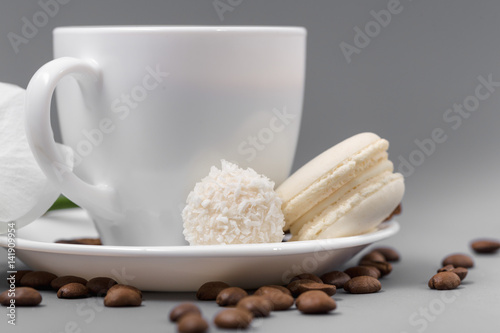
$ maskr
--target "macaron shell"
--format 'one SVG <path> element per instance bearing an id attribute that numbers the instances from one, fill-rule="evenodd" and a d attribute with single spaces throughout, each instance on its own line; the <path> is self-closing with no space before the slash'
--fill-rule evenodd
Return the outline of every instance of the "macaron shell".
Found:
<path id="1" fill-rule="evenodd" d="M 302 227 L 309 222 L 314 220 L 318 216 L 338 203 L 340 203 L 347 197 L 352 194 L 354 190 L 365 184 L 367 184 L 377 177 L 386 172 L 393 173 L 393 163 L 387 159 L 383 159 L 371 167 L 363 171 L 321 202 L 316 205 L 298 219 L 291 225 L 290 230 L 292 234 L 297 235 Z"/>
<path id="2" fill-rule="evenodd" d="M 389 145 L 388 140 L 372 137 L 368 132 L 366 136 L 355 136 L 331 148 L 317 158 L 307 164 L 294 174 L 277 189 L 277 192 L 283 200 L 282 210 L 285 216 L 285 230 L 288 230 L 295 222 L 299 218 L 343 186 L 361 174 L 367 169 L 387 159 L 387 149 Z M 326 170 L 320 177 L 316 177 L 313 182 L 305 186 L 304 180 L 296 177 L 300 172 L 309 170 L 311 174 L 317 175 L 319 169 Z M 291 188 L 292 183 L 296 184 L 298 188 L 303 188 L 297 194 L 287 201 L 283 198 L 287 188 Z"/>
<path id="3" fill-rule="evenodd" d="M 317 156 L 299 169 L 283 182 L 276 190 L 285 203 L 290 200 L 320 178 L 331 171 L 331 169 L 340 163 L 365 147 L 379 140 L 379 136 L 373 133 L 360 133 L 341 142 Z"/>
<path id="4" fill-rule="evenodd" d="M 328 208 L 320 215 L 312 221 L 306 224 L 300 231 L 298 235 L 294 235 L 291 240 L 302 240 L 323 239 L 356 235 L 362 234 L 371 230 L 380 224 L 397 206 L 401 201 L 405 191 L 403 175 L 397 173 L 395 174 L 387 172 L 374 179 L 371 183 L 361 187 L 341 204 L 337 204 Z"/>

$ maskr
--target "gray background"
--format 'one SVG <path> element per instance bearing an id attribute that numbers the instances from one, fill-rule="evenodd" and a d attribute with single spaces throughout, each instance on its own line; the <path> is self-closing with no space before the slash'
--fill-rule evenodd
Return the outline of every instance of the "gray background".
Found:
<path id="1" fill-rule="evenodd" d="M 398 168 L 401 158 L 419 155 L 415 140 L 429 139 L 434 129 L 441 128 L 448 137 L 406 177 L 407 189 L 404 200 L 404 213 L 398 220 L 403 228 L 398 235 L 385 243 L 395 246 L 402 252 L 403 260 L 384 284 L 384 293 L 355 297 L 339 293 L 339 311 L 332 316 L 308 318 L 294 312 L 278 313 L 268 320 L 256 322 L 255 332 L 273 332 L 286 327 L 293 331 L 337 329 L 356 332 L 365 329 L 381 332 L 462 332 L 472 329 L 493 333 L 499 330 L 500 289 L 496 283 L 500 272 L 498 254 L 491 257 L 476 257 L 477 265 L 455 299 L 426 320 L 426 325 L 411 323 L 412 313 L 437 305 L 443 294 L 428 290 L 426 283 L 445 254 L 457 251 L 467 252 L 470 239 L 481 236 L 500 237 L 498 214 L 499 158 L 500 89 L 494 91 L 455 129 L 443 119 L 446 111 L 474 94 L 480 76 L 500 82 L 500 1 L 459 1 L 401 0 L 402 10 L 363 48 L 347 62 L 340 48 L 342 42 L 354 45 L 355 27 L 364 28 L 366 23 L 375 20 L 369 12 L 387 9 L 389 0 L 330 1 L 284 1 L 244 0 L 225 14 L 222 22 L 211 1 L 132 1 L 74 0 L 60 7 L 58 13 L 25 44 L 20 45 L 18 53 L 14 52 L 7 37 L 9 31 L 20 35 L 24 16 L 30 20 L 41 8 L 37 1 L 4 1 L 0 2 L 0 81 L 26 86 L 32 74 L 43 64 L 52 58 L 51 30 L 56 26 L 75 25 L 151 24 L 166 25 L 299 25 L 308 29 L 307 70 L 303 120 L 294 168 L 300 166 L 319 153 L 345 138 L 362 131 L 372 131 L 391 141 L 390 156 Z M 152 331 L 173 331 L 175 327 L 165 322 L 166 313 L 178 299 L 193 299 L 192 295 L 149 294 L 146 306 L 136 309 L 97 312 L 95 320 L 88 325 L 75 312 L 75 308 L 56 301 L 54 295 L 47 293 L 42 309 L 28 309 L 20 314 L 17 331 L 27 332 L 38 325 L 40 332 L 61 332 L 67 321 L 76 320 L 83 332 L 105 331 L 113 323 L 123 331 L 132 331 L 149 324 Z M 208 303 L 203 309 L 209 319 L 218 309 Z M 2 319 L 0 325 L 3 331 L 6 320 Z"/>

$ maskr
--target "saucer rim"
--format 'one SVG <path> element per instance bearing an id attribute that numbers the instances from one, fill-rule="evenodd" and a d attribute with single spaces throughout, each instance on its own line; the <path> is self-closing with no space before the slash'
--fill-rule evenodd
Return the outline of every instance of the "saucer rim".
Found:
<path id="1" fill-rule="evenodd" d="M 375 231 L 360 235 L 338 238 L 314 240 L 273 243 L 251 244 L 207 245 L 199 245 L 191 246 L 187 245 L 175 246 L 120 246 L 98 245 L 86 245 L 55 243 L 26 239 L 19 235 L 16 239 L 16 249 L 21 250 L 77 255 L 102 255 L 120 257 L 208 257 L 234 257 L 290 255 L 341 249 L 370 244 L 395 235 L 400 229 L 399 223 L 393 219 L 379 225 Z M 60 218 L 66 216 L 70 218 L 83 218 L 82 214 L 86 215 L 87 223 L 91 224 L 90 219 L 83 209 L 64 209 L 50 212 L 32 223 L 44 222 L 49 224 L 52 217 Z M 7 235 L 0 235 L 0 246 L 6 248 L 8 244 Z"/>

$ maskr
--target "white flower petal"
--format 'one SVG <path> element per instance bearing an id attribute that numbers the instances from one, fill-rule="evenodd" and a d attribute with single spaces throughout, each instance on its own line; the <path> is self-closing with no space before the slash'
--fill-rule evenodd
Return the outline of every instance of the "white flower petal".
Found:
<path id="1" fill-rule="evenodd" d="M 25 118 L 25 90 L 15 85 L 0 83 L 0 234 L 6 232 L 8 222 L 16 220 L 18 228 L 33 221 L 46 212 L 61 193 L 52 186 L 38 165 L 28 145 L 24 126 Z M 72 154 L 68 160 L 72 160 L 73 154 L 71 148 L 60 145 L 63 154 Z"/>

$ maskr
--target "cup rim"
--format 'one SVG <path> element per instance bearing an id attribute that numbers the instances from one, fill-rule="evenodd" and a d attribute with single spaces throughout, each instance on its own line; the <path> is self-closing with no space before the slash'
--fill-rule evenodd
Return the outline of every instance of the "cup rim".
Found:
<path id="1" fill-rule="evenodd" d="M 101 25 L 99 26 L 65 26 L 57 27 L 53 30 L 53 34 L 70 33 L 241 33 L 264 33 L 293 34 L 306 35 L 307 31 L 305 27 L 299 26 L 232 26 L 184 25 Z"/>

